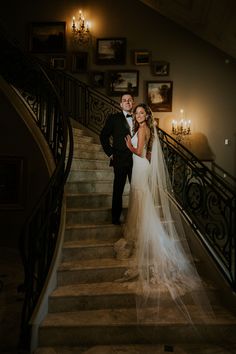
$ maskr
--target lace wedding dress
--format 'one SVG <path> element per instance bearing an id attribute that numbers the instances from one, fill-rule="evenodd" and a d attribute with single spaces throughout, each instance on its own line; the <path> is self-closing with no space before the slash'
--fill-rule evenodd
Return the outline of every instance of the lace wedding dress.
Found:
<path id="1" fill-rule="evenodd" d="M 185 235 L 180 214 L 174 202 L 173 195 L 158 136 L 156 130 L 153 144 L 151 162 L 146 159 L 146 147 L 141 157 L 133 154 L 133 167 L 128 210 L 124 231 L 124 237 L 115 243 L 114 248 L 118 259 L 128 258 L 132 260 L 131 265 L 124 275 L 125 276 L 117 281 L 136 281 L 136 300 L 138 321 L 147 322 L 155 320 L 159 317 L 162 304 L 169 306 L 175 306 L 187 322 L 194 323 L 194 315 L 188 309 L 186 303 L 190 303 L 189 296 L 197 308 L 197 312 L 201 311 L 203 315 L 210 311 L 210 306 L 204 291 L 201 280 L 197 272 Z M 133 146 L 137 147 L 137 132 L 132 139 Z"/>

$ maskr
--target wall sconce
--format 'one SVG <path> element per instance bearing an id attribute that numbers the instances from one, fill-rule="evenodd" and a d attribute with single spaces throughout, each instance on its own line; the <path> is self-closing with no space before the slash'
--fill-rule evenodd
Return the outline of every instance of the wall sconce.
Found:
<path id="1" fill-rule="evenodd" d="M 182 139 L 183 141 L 184 136 L 192 134 L 191 133 L 191 120 L 188 120 L 184 119 L 184 111 L 182 108 L 180 111 L 181 118 L 180 121 L 173 120 L 172 123 L 172 134 L 176 135 L 176 140 L 180 142 Z"/>
<path id="2" fill-rule="evenodd" d="M 79 11 L 79 17 L 77 22 L 75 16 L 73 16 L 72 23 L 72 31 L 73 41 L 79 45 L 85 45 L 89 43 L 90 37 L 90 25 L 89 21 L 87 21 L 85 22 L 84 14 L 83 16 L 82 10 Z"/>

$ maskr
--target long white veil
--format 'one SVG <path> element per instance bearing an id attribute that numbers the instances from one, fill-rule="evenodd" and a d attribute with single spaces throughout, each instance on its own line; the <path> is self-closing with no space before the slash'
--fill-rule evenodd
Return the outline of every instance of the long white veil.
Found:
<path id="1" fill-rule="evenodd" d="M 165 313 L 164 309 L 172 310 L 176 312 L 178 318 L 182 317 L 183 321 L 193 324 L 197 322 L 206 320 L 210 314 L 212 317 L 212 311 L 201 280 L 198 274 L 185 234 L 183 224 L 184 220 L 176 205 L 168 173 L 156 128 L 154 128 L 155 132 L 152 147 L 149 180 L 149 189 L 150 193 L 146 190 L 145 197 L 145 215 L 139 224 L 139 233 L 136 253 L 139 278 L 139 285 L 136 298 L 138 322 L 142 322 L 165 321 Z"/>

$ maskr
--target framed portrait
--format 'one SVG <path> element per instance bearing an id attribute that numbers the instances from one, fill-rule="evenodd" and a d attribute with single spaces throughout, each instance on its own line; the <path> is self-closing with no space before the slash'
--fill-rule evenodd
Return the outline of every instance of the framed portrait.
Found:
<path id="1" fill-rule="evenodd" d="M 23 208 L 23 198 L 24 194 L 23 187 L 23 183 L 24 163 L 23 158 L 19 157 L 5 156 L 0 156 L 0 209 L 19 209 Z"/>
<path id="2" fill-rule="evenodd" d="M 126 62 L 126 38 L 99 38 L 101 39 L 97 39 L 96 50 L 96 63 L 99 64 L 103 64 L 107 65 L 112 64 L 125 64 Z"/>
<path id="3" fill-rule="evenodd" d="M 101 88 L 105 87 L 105 72 L 99 71 L 92 71 L 90 74 L 90 83 L 93 87 L 97 88 Z"/>
<path id="4" fill-rule="evenodd" d="M 134 51 L 134 64 L 137 65 L 148 65 L 150 64 L 150 60 L 151 54 L 149 51 L 145 51 L 139 50 L 141 51 Z"/>
<path id="5" fill-rule="evenodd" d="M 124 92 L 128 92 L 132 93 L 133 96 L 138 96 L 139 84 L 139 71 L 137 70 L 118 70 L 114 71 L 109 71 L 108 74 L 108 94 L 114 96 L 119 96 Z"/>
<path id="6" fill-rule="evenodd" d="M 77 52 L 72 55 L 72 72 L 82 73 L 86 73 L 88 69 L 88 52 Z"/>
<path id="7" fill-rule="evenodd" d="M 169 62 L 165 61 L 155 61 L 153 62 L 152 63 L 152 71 L 153 75 L 162 76 L 168 76 L 169 74 Z"/>
<path id="8" fill-rule="evenodd" d="M 61 70 L 65 70 L 66 68 L 66 58 L 64 57 L 51 57 L 51 66 L 55 69 Z"/>
<path id="9" fill-rule="evenodd" d="M 66 29 L 66 22 L 33 22 L 30 24 L 29 35 L 29 50 L 33 53 L 64 53 L 66 49 L 66 37 L 65 33 Z"/>
<path id="10" fill-rule="evenodd" d="M 146 90 L 147 98 L 147 102 L 153 112 L 171 112 L 172 110 L 172 104 L 173 86 L 173 82 L 171 81 L 148 81 L 147 84 L 147 92 Z"/>

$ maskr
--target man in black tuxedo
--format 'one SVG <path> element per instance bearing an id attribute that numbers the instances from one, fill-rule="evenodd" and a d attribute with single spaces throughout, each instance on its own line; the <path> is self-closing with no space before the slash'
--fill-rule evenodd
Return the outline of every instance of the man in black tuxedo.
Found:
<path id="1" fill-rule="evenodd" d="M 100 140 L 105 153 L 110 157 L 110 166 L 113 166 L 114 170 L 113 192 L 112 199 L 112 223 L 116 225 L 120 225 L 120 218 L 122 210 L 122 197 L 127 177 L 131 182 L 132 166 L 133 162 L 131 151 L 126 147 L 125 137 L 132 134 L 132 111 L 134 103 L 133 96 L 129 93 L 123 93 L 121 97 L 120 104 L 122 112 L 111 114 L 108 116 L 100 135 Z M 110 138 L 112 138 L 112 142 L 111 144 Z"/>

